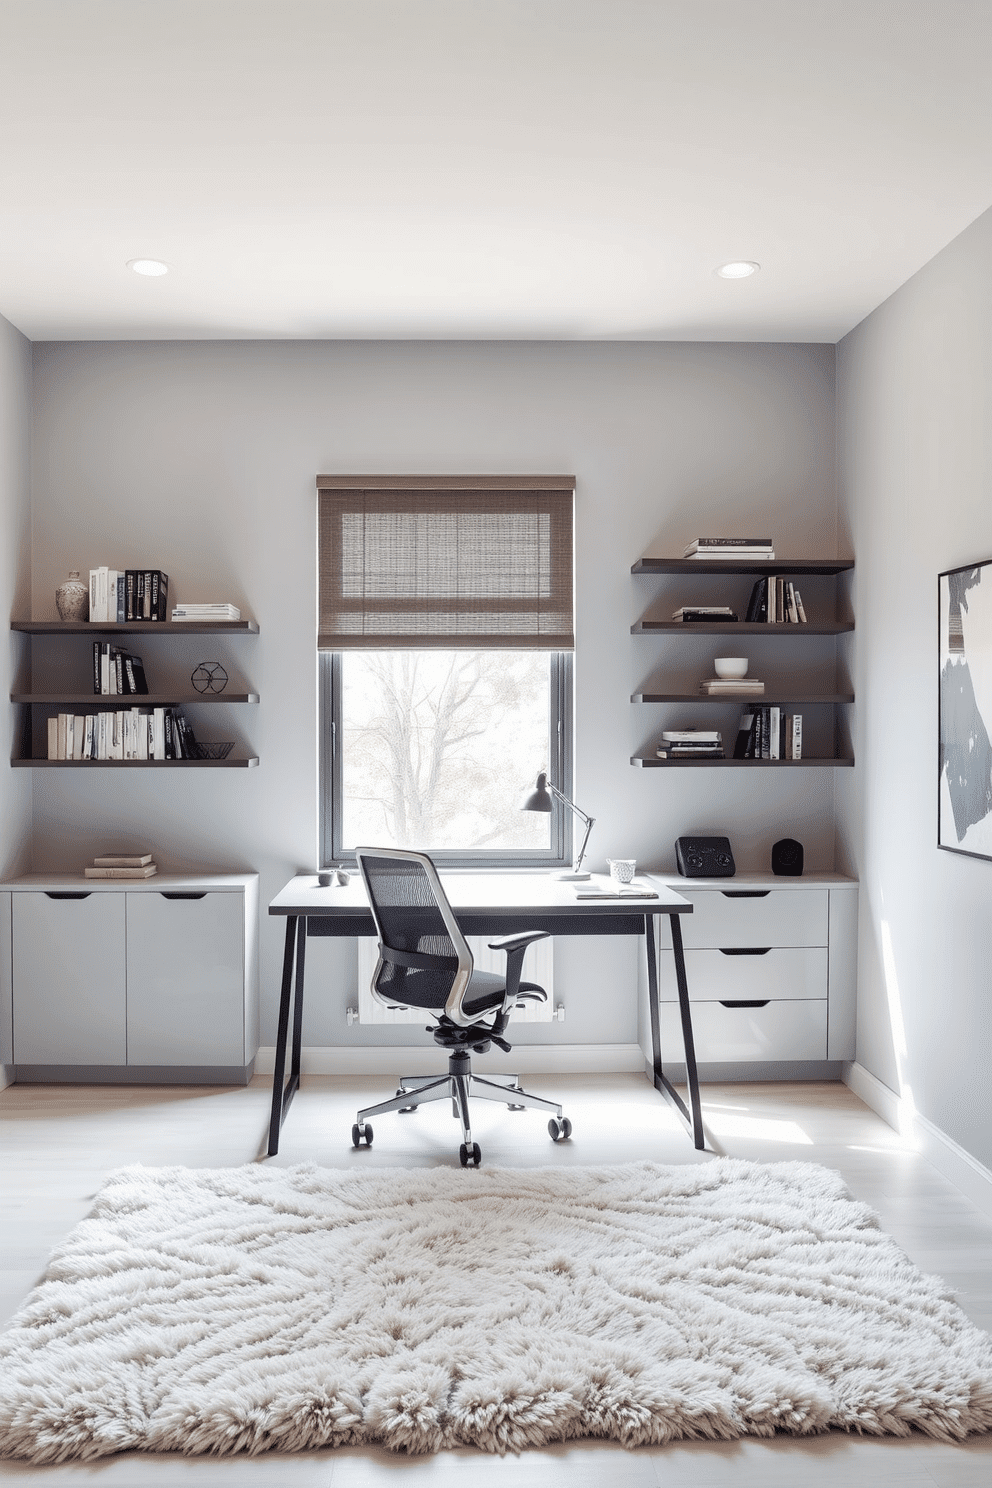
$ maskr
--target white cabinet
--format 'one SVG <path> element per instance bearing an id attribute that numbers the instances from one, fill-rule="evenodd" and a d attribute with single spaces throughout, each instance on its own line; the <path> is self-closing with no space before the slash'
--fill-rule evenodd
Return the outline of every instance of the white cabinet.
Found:
<path id="1" fill-rule="evenodd" d="M 680 917 L 697 1061 L 700 1066 L 823 1063 L 854 1059 L 857 943 L 857 883 L 840 875 L 825 873 L 787 879 L 767 874 L 746 874 L 727 880 L 668 878 L 665 882 L 693 903 L 693 914 Z M 685 1063 L 670 922 L 661 916 L 660 986 L 662 1047 L 664 1062 Z"/>
<path id="2" fill-rule="evenodd" d="M 258 1043 L 257 928 L 257 879 L 256 875 L 158 876 L 146 882 L 86 880 L 28 876 L 9 884 L 12 985 L 12 1060 L 16 1080 L 80 1080 L 239 1083 L 250 1078 Z"/>

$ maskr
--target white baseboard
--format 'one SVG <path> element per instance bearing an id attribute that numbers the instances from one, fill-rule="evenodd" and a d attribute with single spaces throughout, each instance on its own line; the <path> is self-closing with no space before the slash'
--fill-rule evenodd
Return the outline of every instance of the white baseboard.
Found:
<path id="1" fill-rule="evenodd" d="M 909 1104 L 860 1064 L 854 1062 L 844 1067 L 844 1080 L 852 1091 L 894 1129 L 907 1138 L 925 1158 L 987 1216 L 992 1217 L 992 1172 L 933 1123 L 919 1113 Z"/>
<path id="2" fill-rule="evenodd" d="M 637 1043 L 625 1044 L 565 1045 L 514 1045 L 511 1055 L 500 1052 L 472 1056 L 472 1068 L 478 1072 L 498 1074 L 510 1070 L 524 1074 L 645 1072 L 645 1055 Z M 437 1046 L 413 1045 L 304 1046 L 300 1057 L 303 1074 L 347 1075 L 386 1074 L 393 1076 L 410 1073 L 443 1073 L 447 1068 L 447 1054 Z M 274 1047 L 264 1045 L 258 1051 L 254 1070 L 259 1074 L 271 1074 L 274 1066 Z"/>
<path id="3" fill-rule="evenodd" d="M 6 1088 L 13 1083 L 13 1076 L 12 1071 L 13 1067 L 0 1064 L 0 1091 Z"/>

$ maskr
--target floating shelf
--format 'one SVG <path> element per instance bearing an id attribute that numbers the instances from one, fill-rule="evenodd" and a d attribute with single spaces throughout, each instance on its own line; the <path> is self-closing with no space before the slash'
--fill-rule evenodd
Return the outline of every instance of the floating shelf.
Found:
<path id="1" fill-rule="evenodd" d="M 15 620 L 10 622 L 11 630 L 34 635 L 64 635 L 94 636 L 100 634 L 140 634 L 145 635 L 166 634 L 173 635 L 184 634 L 201 635 L 221 633 L 234 634 L 259 634 L 258 623 L 250 620 L 206 622 L 149 622 L 79 622 Z"/>
<path id="2" fill-rule="evenodd" d="M 131 760 L 52 760 L 44 758 L 12 758 L 10 762 L 13 768 L 53 768 L 83 770 L 102 769 L 135 769 L 210 768 L 247 769 L 257 767 L 260 759 L 253 756 L 237 758 L 229 757 L 222 759 Z"/>
<path id="3" fill-rule="evenodd" d="M 854 765 L 854 758 L 814 757 L 805 757 L 799 760 L 738 759 L 730 758 L 705 759 L 693 758 L 661 759 L 653 756 L 633 756 L 629 762 L 636 767 L 669 769 L 686 767 L 695 769 L 702 768 L 789 769 L 808 767 L 848 767 Z"/>
<path id="4" fill-rule="evenodd" d="M 854 703 L 854 693 L 841 693 L 812 695 L 778 690 L 755 694 L 748 693 L 713 695 L 702 693 L 667 693 L 647 691 L 636 692 L 631 697 L 631 703 L 718 703 L 742 705 L 761 705 L 787 703 L 797 705 L 828 705 Z"/>
<path id="5" fill-rule="evenodd" d="M 788 635 L 796 637 L 815 635 L 834 635 L 854 631 L 854 621 L 811 622 L 802 624 L 776 624 L 748 622 L 688 622 L 642 619 L 631 625 L 631 634 L 679 633 L 685 635 Z"/>
<path id="6" fill-rule="evenodd" d="M 225 692 L 221 693 L 193 693 L 181 696 L 174 694 L 144 694 L 42 693 L 11 693 L 10 702 L 34 705 L 58 706 L 61 711 L 69 711 L 62 704 L 87 706 L 95 703 L 99 706 L 89 708 L 90 712 L 109 711 L 119 708 L 167 706 L 181 707 L 203 703 L 259 703 L 259 694 L 251 692 L 244 693 Z"/>
<path id="7" fill-rule="evenodd" d="M 760 576 L 804 574 L 833 576 L 854 568 L 854 559 L 776 559 L 769 562 L 759 559 L 683 559 L 646 557 L 638 560 L 631 568 L 631 574 L 690 574 L 694 573 L 731 575 L 752 574 Z"/>

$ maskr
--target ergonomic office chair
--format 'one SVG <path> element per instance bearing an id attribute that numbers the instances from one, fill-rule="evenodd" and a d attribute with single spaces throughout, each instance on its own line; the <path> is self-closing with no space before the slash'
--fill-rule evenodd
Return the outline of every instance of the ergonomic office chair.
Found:
<path id="1" fill-rule="evenodd" d="M 493 1043 L 508 1053 L 511 1046 L 503 1037 L 513 1007 L 523 999 L 546 1000 L 545 990 L 520 978 L 527 945 L 548 935 L 546 931 L 530 931 L 490 945 L 507 953 L 504 976 L 474 970 L 473 956 L 446 897 L 433 862 L 425 853 L 397 849 L 357 848 L 356 853 L 379 938 L 379 959 L 370 985 L 373 996 L 385 1005 L 421 1008 L 436 1021 L 430 1030 L 437 1044 L 450 1050 L 448 1074 L 440 1077 L 401 1077 L 395 1098 L 359 1111 L 352 1132 L 353 1146 L 372 1145 L 373 1131 L 368 1118 L 389 1112 L 415 1110 L 419 1105 L 449 1097 L 462 1128 L 461 1164 L 479 1166 L 482 1154 L 470 1131 L 469 1095 L 506 1103 L 511 1111 L 528 1107 L 553 1112 L 547 1127 L 553 1140 L 568 1139 L 572 1129 L 559 1104 L 522 1092 L 517 1076 L 503 1077 L 504 1084 L 471 1073 L 470 1050 L 484 1054 Z"/>

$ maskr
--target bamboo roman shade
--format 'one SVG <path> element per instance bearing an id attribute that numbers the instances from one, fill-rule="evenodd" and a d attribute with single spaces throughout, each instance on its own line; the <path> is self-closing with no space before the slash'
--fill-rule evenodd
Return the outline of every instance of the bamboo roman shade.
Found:
<path id="1" fill-rule="evenodd" d="M 319 476 L 319 602 L 318 645 L 321 650 L 431 648 L 534 648 L 564 651 L 573 647 L 572 518 L 574 477 L 367 477 Z"/>

